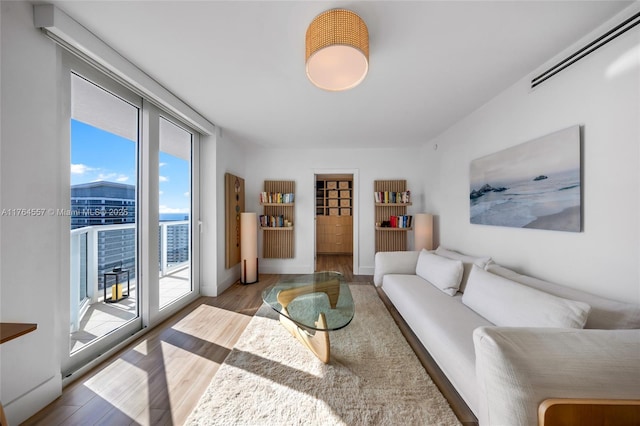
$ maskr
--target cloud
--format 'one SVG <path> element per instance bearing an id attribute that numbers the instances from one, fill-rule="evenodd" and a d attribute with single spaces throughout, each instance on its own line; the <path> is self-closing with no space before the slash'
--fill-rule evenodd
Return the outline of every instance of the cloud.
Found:
<path id="1" fill-rule="evenodd" d="M 111 180 L 116 178 L 118 174 L 114 173 L 100 173 L 94 181 L 111 181 Z"/>
<path id="2" fill-rule="evenodd" d="M 160 205 L 159 208 L 159 213 L 164 214 L 172 214 L 170 213 L 179 214 L 183 214 L 181 213 L 188 214 L 189 212 L 189 208 L 172 208 L 168 207 L 165 205 Z"/>
<path id="3" fill-rule="evenodd" d="M 185 198 L 186 197 L 189 197 L 190 196 L 190 192 L 188 191 L 184 193 Z"/>
<path id="4" fill-rule="evenodd" d="M 92 181 L 94 182 L 101 181 L 118 182 L 123 183 L 121 182 L 126 182 L 129 180 L 129 176 L 113 172 L 111 173 L 99 173 L 97 177 Z"/>
<path id="5" fill-rule="evenodd" d="M 164 192 L 160 190 L 159 193 L 159 195 L 163 195 L 164 193 Z"/>
<path id="6" fill-rule="evenodd" d="M 162 167 L 167 165 L 168 164 L 164 162 L 160 162 L 159 165 L 159 167 Z"/>
<path id="7" fill-rule="evenodd" d="M 169 180 L 170 179 L 164 176 L 159 176 L 159 182 L 165 182 Z"/>
<path id="8" fill-rule="evenodd" d="M 84 164 L 71 164 L 71 174 L 77 174 L 81 175 L 89 171 L 95 170 L 94 169 Z"/>

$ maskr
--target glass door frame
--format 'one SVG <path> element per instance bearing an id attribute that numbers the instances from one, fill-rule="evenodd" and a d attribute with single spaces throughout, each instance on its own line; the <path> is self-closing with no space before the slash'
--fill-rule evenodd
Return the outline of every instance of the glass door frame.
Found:
<path id="1" fill-rule="evenodd" d="M 61 102 L 60 115 L 61 127 L 60 144 L 64 153 L 64 161 L 60 168 L 63 177 L 62 181 L 67 183 L 61 192 L 60 207 L 69 205 L 71 197 L 70 186 L 71 133 L 70 129 L 72 96 L 71 87 L 72 73 L 80 76 L 95 84 L 138 109 L 138 139 L 136 148 L 136 204 L 139 205 L 141 185 L 141 167 L 140 156 L 143 132 L 142 125 L 142 98 L 125 88 L 97 70 L 66 52 L 62 52 L 58 89 Z M 101 337 L 77 351 L 70 353 L 70 334 L 63 331 L 61 358 L 61 370 L 63 378 L 94 360 L 100 355 L 115 347 L 122 341 L 143 328 L 141 312 L 140 292 L 141 288 L 140 279 L 141 272 L 140 263 L 142 253 L 140 241 L 141 215 L 140 209 L 136 207 L 136 262 L 137 310 L 136 317 L 117 329 Z M 70 254 L 71 238 L 70 217 L 59 217 L 64 236 L 61 240 L 65 247 L 61 249 L 62 269 L 68 268 L 60 284 L 60 290 L 62 312 L 70 312 L 71 252 Z M 69 330 L 71 315 L 60 315 L 64 325 L 60 330 Z"/>
<path id="2" fill-rule="evenodd" d="M 61 369 L 64 384 L 71 381 L 138 337 L 142 333 L 174 314 L 199 297 L 200 265 L 199 164 L 200 134 L 192 128 L 170 114 L 166 113 L 140 95 L 62 48 L 58 48 L 59 57 L 58 94 L 58 134 L 56 138 L 60 154 L 57 159 L 60 187 L 58 198 L 58 208 L 67 209 L 70 201 L 71 107 L 71 72 L 75 73 L 139 108 L 138 121 L 136 220 L 136 280 L 138 303 L 138 316 L 117 330 L 106 335 L 71 355 L 69 350 L 70 340 L 69 330 L 71 313 L 70 299 L 71 255 L 70 217 L 57 216 L 58 228 L 61 234 L 59 253 L 60 263 L 58 292 L 53 299 L 60 309 L 60 330 L 64 330 L 60 337 Z M 191 166 L 191 224 L 190 228 L 191 272 L 191 293 L 159 310 L 158 265 L 159 181 L 159 117 L 164 118 L 192 133 Z"/>

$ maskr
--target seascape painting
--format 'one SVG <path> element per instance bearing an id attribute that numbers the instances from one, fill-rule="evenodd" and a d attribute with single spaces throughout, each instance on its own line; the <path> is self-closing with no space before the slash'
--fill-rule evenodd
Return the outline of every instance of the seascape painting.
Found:
<path id="1" fill-rule="evenodd" d="M 549 135 L 472 161 L 470 168 L 470 222 L 476 224 L 577 232 L 581 232 L 581 198 L 580 127 L 576 125 Z"/>

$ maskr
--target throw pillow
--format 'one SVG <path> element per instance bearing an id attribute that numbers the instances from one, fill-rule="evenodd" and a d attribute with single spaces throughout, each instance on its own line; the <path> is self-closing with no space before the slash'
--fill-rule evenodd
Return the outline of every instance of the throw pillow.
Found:
<path id="1" fill-rule="evenodd" d="M 454 260 L 433 254 L 423 249 L 420 253 L 418 259 L 416 266 L 416 274 L 429 282 L 447 294 L 451 296 L 455 295 L 459 288 L 463 272 L 463 266 L 461 260 Z"/>
<path id="2" fill-rule="evenodd" d="M 587 321 L 584 328 L 591 329 L 640 329 L 640 305 L 620 302 L 595 295 L 587 292 L 546 281 L 526 275 L 523 275 L 492 262 L 488 262 L 485 270 L 489 272 L 558 297 L 582 302 L 588 304 L 591 308 Z"/>
<path id="3" fill-rule="evenodd" d="M 463 263 L 463 275 L 459 291 L 464 292 L 466 287 L 471 269 L 474 264 L 482 268 L 484 268 L 492 259 L 488 256 L 479 256 L 481 257 L 467 255 L 440 246 L 435 250 L 435 254 L 455 260 L 461 260 Z"/>
<path id="4" fill-rule="evenodd" d="M 477 313 L 496 325 L 510 327 L 542 327 L 583 328 L 591 307 L 586 303 L 565 299 L 540 291 L 486 271 L 473 265 L 466 291 L 462 298 L 462 302 Z"/>

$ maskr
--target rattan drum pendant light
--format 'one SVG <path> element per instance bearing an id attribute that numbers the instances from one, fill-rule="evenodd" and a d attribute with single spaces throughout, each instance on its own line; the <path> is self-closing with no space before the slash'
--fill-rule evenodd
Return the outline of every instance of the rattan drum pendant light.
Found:
<path id="1" fill-rule="evenodd" d="M 311 82 L 318 87 L 331 91 L 341 91 L 355 87 L 364 79 L 368 71 L 369 49 L 369 39 L 367 25 L 356 13 L 343 9 L 333 9 L 324 12 L 316 17 L 311 23 L 306 34 L 306 73 Z"/>

